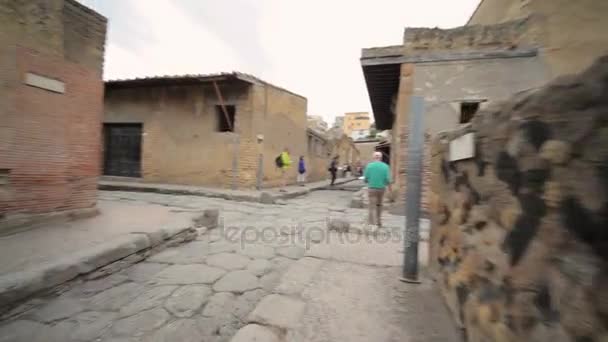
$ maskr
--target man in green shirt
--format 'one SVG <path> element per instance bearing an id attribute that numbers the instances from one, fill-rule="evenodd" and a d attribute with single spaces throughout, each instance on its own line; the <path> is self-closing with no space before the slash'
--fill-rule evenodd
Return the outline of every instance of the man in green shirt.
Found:
<path id="1" fill-rule="evenodd" d="M 364 179 L 368 186 L 369 211 L 368 218 L 368 224 L 376 225 L 381 228 L 381 216 L 385 189 L 388 188 L 389 192 L 392 192 L 391 185 L 390 168 L 386 163 L 382 162 L 382 152 L 374 152 L 373 157 L 374 161 L 369 163 L 366 167 L 364 173 Z"/>

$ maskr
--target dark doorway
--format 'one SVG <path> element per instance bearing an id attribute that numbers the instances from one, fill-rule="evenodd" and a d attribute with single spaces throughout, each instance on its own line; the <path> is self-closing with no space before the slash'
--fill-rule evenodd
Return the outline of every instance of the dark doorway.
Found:
<path id="1" fill-rule="evenodd" d="M 382 154 L 382 161 L 390 165 L 390 144 L 378 144 L 380 145 L 376 146 L 375 150 L 381 152 Z"/>
<path id="2" fill-rule="evenodd" d="M 104 124 L 104 175 L 128 177 L 141 177 L 141 148 L 142 124 Z"/>

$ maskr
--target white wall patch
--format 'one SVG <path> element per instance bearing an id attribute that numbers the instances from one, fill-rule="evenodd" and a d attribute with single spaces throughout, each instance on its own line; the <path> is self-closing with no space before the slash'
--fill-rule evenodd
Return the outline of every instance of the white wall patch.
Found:
<path id="1" fill-rule="evenodd" d="M 65 83 L 60 81 L 43 76 L 27 72 L 25 79 L 25 84 L 35 87 L 62 94 L 65 93 Z"/>
<path id="2" fill-rule="evenodd" d="M 451 141 L 449 147 L 449 160 L 452 161 L 467 159 L 474 157 L 475 152 L 474 143 L 474 133 L 468 133 Z"/>

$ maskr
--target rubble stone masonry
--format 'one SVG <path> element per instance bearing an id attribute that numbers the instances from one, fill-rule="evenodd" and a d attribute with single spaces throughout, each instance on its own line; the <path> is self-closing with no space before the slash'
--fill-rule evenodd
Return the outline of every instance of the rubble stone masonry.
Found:
<path id="1" fill-rule="evenodd" d="M 518 94 L 508 102 L 490 107 L 477 115 L 471 124 L 455 131 L 440 134 L 433 143 L 432 154 L 431 208 L 432 222 L 430 257 L 431 269 L 457 322 L 465 328 L 469 341 L 608 341 L 608 211 L 608 57 L 603 57 L 581 75 L 561 77 L 537 91 Z M 475 134 L 475 156 L 471 159 L 449 162 L 449 141 L 470 132 Z"/>
<path id="2" fill-rule="evenodd" d="M 94 207 L 96 200 L 96 186 L 100 168 L 100 126 L 103 102 L 102 69 L 106 27 L 106 19 L 98 14 L 72 0 L 54 0 L 50 1 L 0 1 L 0 228 L 4 219 L 9 219 L 16 214 L 27 215 Z"/>

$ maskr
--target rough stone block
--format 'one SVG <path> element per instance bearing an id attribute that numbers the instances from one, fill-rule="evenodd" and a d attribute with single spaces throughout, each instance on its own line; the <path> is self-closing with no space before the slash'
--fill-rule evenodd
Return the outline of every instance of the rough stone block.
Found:
<path id="1" fill-rule="evenodd" d="M 263 191 L 260 195 L 260 203 L 265 204 L 274 204 L 275 202 L 274 198 L 273 197 L 270 193 L 264 192 Z"/>
<path id="2" fill-rule="evenodd" d="M 541 158 L 549 161 L 554 164 L 558 165 L 562 165 L 567 163 L 570 159 L 571 151 L 572 150 L 570 144 L 566 142 L 557 140 L 548 140 L 543 144 L 541 148 L 540 153 Z"/>

